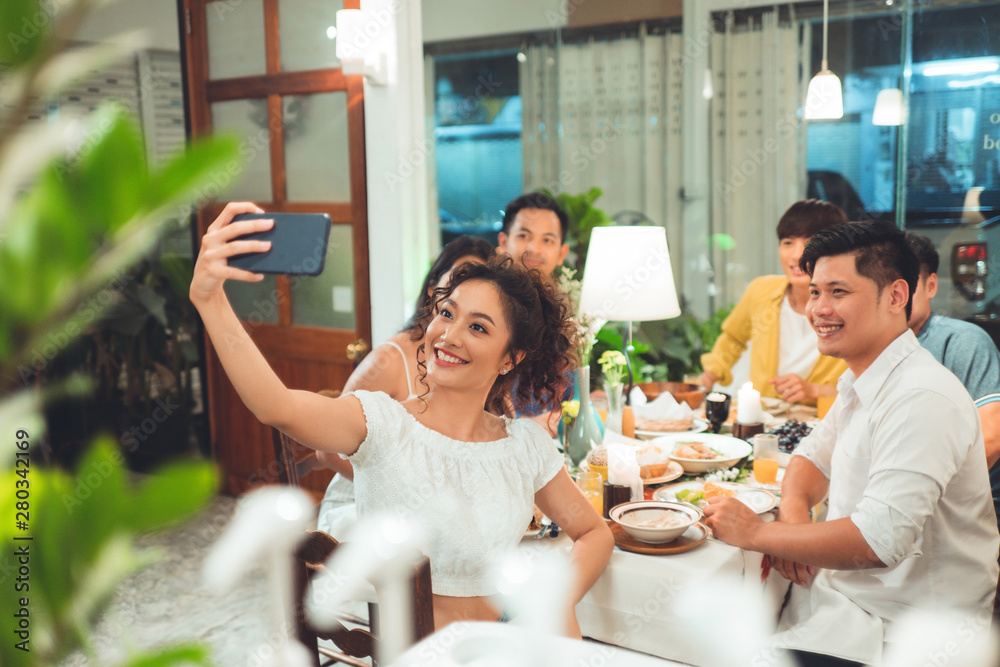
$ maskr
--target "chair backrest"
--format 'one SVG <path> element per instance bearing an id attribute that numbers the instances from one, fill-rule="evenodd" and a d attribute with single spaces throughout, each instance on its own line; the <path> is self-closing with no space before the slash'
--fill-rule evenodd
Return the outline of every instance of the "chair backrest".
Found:
<path id="1" fill-rule="evenodd" d="M 299 443 L 277 429 L 272 427 L 272 439 L 277 466 L 278 483 L 294 486 L 300 486 L 300 479 L 315 470 L 321 470 L 326 467 L 318 460 L 315 451 Z M 323 390 L 317 393 L 334 398 L 338 397 L 341 392 L 337 390 Z"/>
<path id="2" fill-rule="evenodd" d="M 294 554 L 294 599 L 296 600 L 294 626 L 296 636 L 314 658 L 316 667 L 320 665 L 320 654 L 349 665 L 369 666 L 361 658 L 373 657 L 380 651 L 379 628 L 374 605 L 369 605 L 371 631 L 359 628 L 349 629 L 340 622 L 334 622 L 333 628 L 317 628 L 310 623 L 305 614 L 305 600 L 309 582 L 339 545 L 333 537 L 323 531 L 308 531 L 306 536 Z M 413 623 L 411 632 L 414 643 L 434 632 L 431 581 L 429 560 L 425 557 L 414 566 L 411 582 L 412 617 Z M 339 648 L 340 652 L 330 650 L 317 644 L 320 639 L 330 640 Z"/>

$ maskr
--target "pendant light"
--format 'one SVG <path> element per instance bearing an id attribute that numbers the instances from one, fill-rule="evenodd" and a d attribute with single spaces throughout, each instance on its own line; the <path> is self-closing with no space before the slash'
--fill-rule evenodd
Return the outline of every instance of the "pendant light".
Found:
<path id="1" fill-rule="evenodd" d="M 882 126 L 897 126 L 902 124 L 904 120 L 903 106 L 902 101 L 902 91 L 898 88 L 887 88 L 879 91 L 877 95 L 876 101 L 873 113 L 873 125 Z"/>
<path id="2" fill-rule="evenodd" d="M 804 113 L 806 119 L 838 119 L 843 117 L 843 96 L 840 78 L 828 69 L 828 6 L 829 0 L 824 0 L 823 35 L 823 51 L 821 71 L 813 77 L 808 86 L 807 95 Z"/>

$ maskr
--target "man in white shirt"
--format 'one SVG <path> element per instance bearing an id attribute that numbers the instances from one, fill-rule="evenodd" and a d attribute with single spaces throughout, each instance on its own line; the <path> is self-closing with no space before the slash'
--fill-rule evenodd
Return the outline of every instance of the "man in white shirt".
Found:
<path id="1" fill-rule="evenodd" d="M 976 616 L 988 630 L 998 573 L 997 557 L 1000 540 L 988 486 L 984 446 L 976 408 L 959 380 L 918 344 L 907 323 L 920 266 L 903 233 L 889 223 L 867 222 L 835 226 L 815 234 L 802 255 L 801 266 L 812 276 L 806 314 L 817 334 L 820 353 L 843 359 L 849 367 L 838 383 L 839 394 L 829 414 L 795 452 L 784 477 L 778 522 L 766 523 L 735 499 L 713 499 L 704 513 L 716 537 L 728 543 L 767 554 L 776 569 L 795 584 L 782 616 L 775 645 L 790 649 L 801 665 L 881 664 L 884 645 L 898 640 L 895 623 L 911 609 L 955 609 Z M 829 493 L 828 520 L 812 524 L 809 511 Z"/>

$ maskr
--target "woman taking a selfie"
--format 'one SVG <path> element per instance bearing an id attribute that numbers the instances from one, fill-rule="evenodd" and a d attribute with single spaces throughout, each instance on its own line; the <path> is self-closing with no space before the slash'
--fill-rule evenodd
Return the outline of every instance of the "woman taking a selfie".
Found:
<path id="1" fill-rule="evenodd" d="M 263 212 L 251 203 L 231 203 L 206 230 L 189 293 L 213 342 L 222 365 L 244 403 L 258 419 L 312 448 L 347 455 L 354 467 L 359 522 L 376 513 L 389 511 L 421 520 L 430 532 L 428 554 L 431 563 L 436 629 L 458 620 L 498 620 L 500 614 L 488 597 L 495 592 L 489 576 L 493 559 L 516 546 L 531 518 L 534 503 L 574 539 L 571 555 L 574 573 L 565 619 L 566 635 L 580 636 L 573 608 L 602 573 L 610 557 L 614 541 L 605 523 L 572 481 L 551 438 L 533 421 L 498 416 L 509 402 L 516 408 L 531 396 L 553 400 L 560 394 L 563 370 L 570 364 L 569 315 L 564 299 L 536 272 L 525 272 L 508 259 L 462 266 L 428 307 L 433 314 L 423 331 L 424 348 L 419 362 L 433 391 L 398 403 L 382 392 L 358 391 L 335 399 L 285 387 L 243 329 L 222 288 L 226 279 L 256 282 L 263 276 L 229 266 L 226 259 L 240 253 L 268 251 L 267 242 L 239 240 L 242 235 L 271 228 L 271 220 L 232 221 L 234 214 Z M 516 378 L 518 392 L 509 393 Z"/>

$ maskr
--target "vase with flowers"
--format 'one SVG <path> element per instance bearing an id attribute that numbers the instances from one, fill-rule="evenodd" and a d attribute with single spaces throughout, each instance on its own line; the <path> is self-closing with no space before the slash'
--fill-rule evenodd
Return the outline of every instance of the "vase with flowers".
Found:
<path id="1" fill-rule="evenodd" d="M 574 331 L 573 340 L 578 364 L 574 400 L 578 401 L 577 413 L 571 423 L 566 425 L 566 455 L 574 465 L 578 465 L 584 459 L 591 448 L 600 445 L 603 441 L 603 434 L 599 417 L 590 400 L 590 358 L 596 335 L 605 321 L 588 313 L 581 312 L 579 308 L 582 283 L 576 277 L 576 270 L 562 265 L 557 273 L 557 283 L 560 290 L 569 299 L 573 314 Z"/>
<path id="2" fill-rule="evenodd" d="M 608 410 L 605 428 L 620 433 L 624 400 L 624 381 L 627 371 L 625 355 L 621 352 L 616 350 L 609 350 L 604 352 L 598 360 L 604 380 L 604 386 L 608 402 Z"/>

